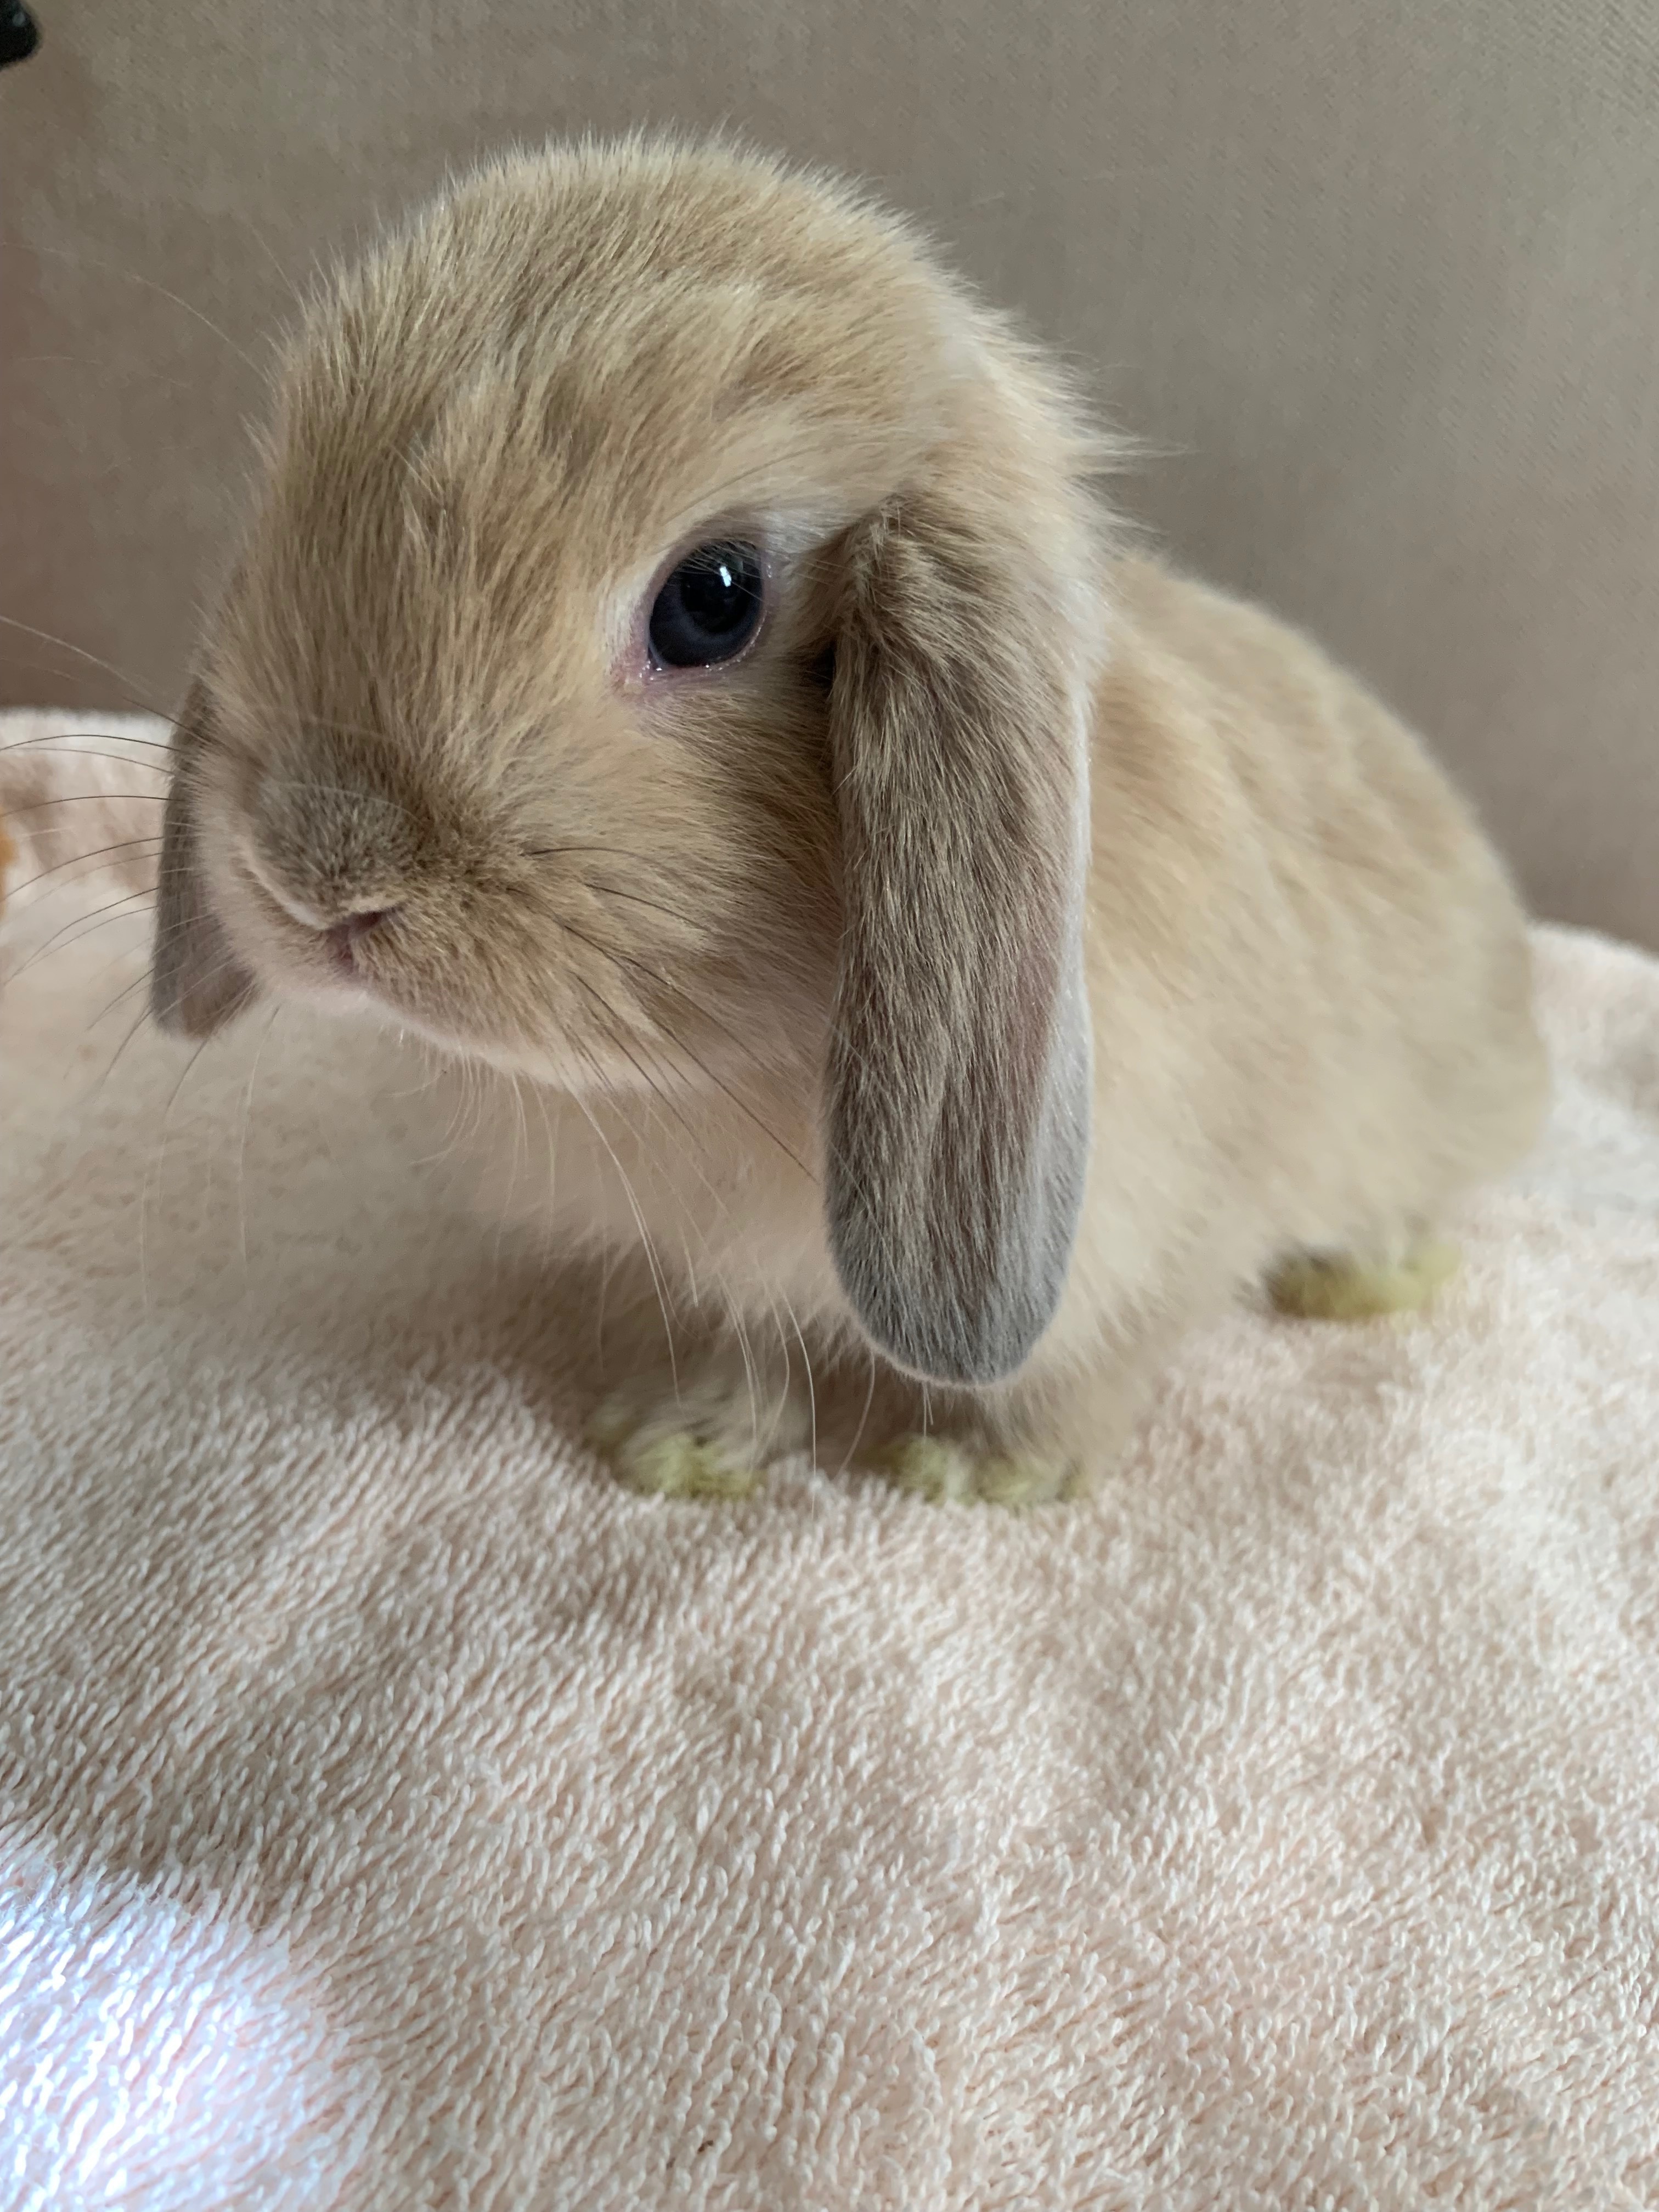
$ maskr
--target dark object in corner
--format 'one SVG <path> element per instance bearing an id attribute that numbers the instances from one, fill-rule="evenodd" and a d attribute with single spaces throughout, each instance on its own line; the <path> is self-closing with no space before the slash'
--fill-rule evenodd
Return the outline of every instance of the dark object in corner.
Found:
<path id="1" fill-rule="evenodd" d="M 20 0 L 0 0 L 0 67 L 26 59 L 33 53 L 40 43 L 40 30 L 31 14 Z"/>

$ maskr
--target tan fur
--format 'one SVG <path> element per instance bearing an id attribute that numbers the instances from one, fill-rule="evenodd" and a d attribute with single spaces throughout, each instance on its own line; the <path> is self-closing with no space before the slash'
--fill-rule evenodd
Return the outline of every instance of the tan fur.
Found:
<path id="1" fill-rule="evenodd" d="M 1057 379 L 895 223 L 842 190 L 728 151 L 633 144 L 514 157 L 462 184 L 327 291 L 288 352 L 255 514 L 184 718 L 164 884 L 157 1010 L 179 1027 L 210 1028 L 257 986 L 367 1006 L 512 1079 L 497 1126 L 528 1128 L 550 1172 L 504 1176 L 547 1222 L 551 1250 L 605 1255 L 611 1276 L 606 1359 L 634 1407 L 606 1435 L 656 1452 L 683 1429 L 716 1453 L 753 1457 L 841 1427 L 865 1448 L 940 1428 L 1001 1469 L 1011 1449 L 1073 1477 L 1108 1462 L 1173 1338 L 1293 1252 L 1395 1259 L 1473 1182 L 1505 1168 L 1531 1141 L 1544 1097 L 1521 913 L 1478 826 L 1408 732 L 1298 635 L 1115 543 L 1088 483 L 1101 454 Z M 733 531 L 761 542 L 774 568 L 768 629 L 741 662 L 686 678 L 640 678 L 640 611 L 676 551 Z M 319 930 L 351 910 L 394 908 L 344 983 Z M 671 1388 L 626 1316 L 660 1300 L 676 1318 L 680 1384 Z M 1073 1246 L 1066 1153 L 1088 1167 Z"/>

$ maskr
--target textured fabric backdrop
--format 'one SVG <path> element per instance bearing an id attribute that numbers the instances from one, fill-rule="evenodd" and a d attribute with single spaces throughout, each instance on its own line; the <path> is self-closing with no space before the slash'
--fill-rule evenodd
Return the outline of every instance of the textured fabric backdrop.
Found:
<path id="1" fill-rule="evenodd" d="M 46 40 L 35 59 L 0 78 L 1 614 L 69 640 L 66 647 L 0 632 L 0 700 L 105 702 L 121 693 L 166 709 L 179 694 L 195 611 L 225 548 L 267 331 L 309 265 L 481 149 L 554 131 L 730 121 L 781 149 L 868 173 L 937 230 L 965 266 L 1072 356 L 1123 422 L 1164 450 L 1125 490 L 1191 561 L 1308 623 L 1423 725 L 1486 809 L 1542 911 L 1659 944 L 1659 749 L 1652 720 L 1659 679 L 1659 9 L 1613 0 L 1077 0 L 889 6 L 874 0 L 647 0 L 631 8 L 427 0 L 39 0 Z"/>
<path id="2" fill-rule="evenodd" d="M 1659 963 L 1587 935 L 1540 937 L 1544 1010 L 1560 1079 L 1555 1126 L 1536 1160 L 1470 1213 L 1465 1274 L 1431 1320 L 1348 1330 L 1239 1316 L 1188 1347 L 1133 1453 L 1089 1505 L 1018 1516 L 923 1503 L 791 1464 L 743 1505 L 693 1506 L 624 1495 L 571 1441 L 587 1386 L 545 1274 L 460 1206 L 415 1067 L 346 1024 L 262 1013 L 198 1055 L 135 1027 L 147 849 L 100 850 L 154 827 L 154 799 L 86 800 L 102 779 L 154 789 L 153 770 L 0 749 L 0 791 L 22 846 L 0 945 L 0 2167 L 5 2212 L 104 2205 L 122 2160 L 135 2212 L 1636 2212 L 1659 2197 Z"/>

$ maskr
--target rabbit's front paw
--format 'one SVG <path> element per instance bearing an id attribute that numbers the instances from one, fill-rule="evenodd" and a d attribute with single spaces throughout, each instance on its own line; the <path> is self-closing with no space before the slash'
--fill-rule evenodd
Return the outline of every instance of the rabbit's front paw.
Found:
<path id="1" fill-rule="evenodd" d="M 999 1449 L 943 1436 L 915 1434 L 905 1437 L 875 1457 L 875 1467 L 897 1486 L 933 1503 L 984 1503 L 1012 1509 L 1060 1502 L 1079 1494 L 1077 1472 L 1062 1460 L 1020 1449 Z"/>
<path id="2" fill-rule="evenodd" d="M 627 1486 L 645 1494 L 702 1499 L 742 1498 L 756 1492 L 766 1465 L 806 1446 L 811 1432 L 811 1416 L 787 1384 L 779 1395 L 752 1386 L 746 1370 L 720 1365 L 681 1385 L 655 1376 L 625 1384 L 607 1396 L 586 1425 L 586 1437 Z"/>

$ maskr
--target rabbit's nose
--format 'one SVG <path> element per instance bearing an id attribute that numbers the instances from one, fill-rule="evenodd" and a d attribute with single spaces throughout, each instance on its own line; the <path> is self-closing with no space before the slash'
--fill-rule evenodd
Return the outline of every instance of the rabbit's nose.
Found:
<path id="1" fill-rule="evenodd" d="M 260 884 L 295 921 L 325 936 L 343 952 L 350 952 L 367 930 L 399 903 L 416 871 L 416 843 L 410 817 L 401 803 L 325 764 L 323 775 L 293 778 L 268 774 L 261 782 L 251 809 L 244 858 Z"/>
<path id="2" fill-rule="evenodd" d="M 245 846 L 241 857 L 251 875 L 276 904 L 296 922 L 321 938 L 347 968 L 353 965 L 357 947 L 399 909 L 399 902 L 383 898 L 355 902 L 331 889 L 323 888 L 304 896 L 277 875 L 254 845 Z"/>

